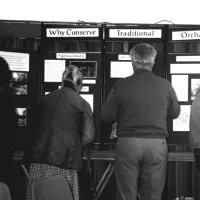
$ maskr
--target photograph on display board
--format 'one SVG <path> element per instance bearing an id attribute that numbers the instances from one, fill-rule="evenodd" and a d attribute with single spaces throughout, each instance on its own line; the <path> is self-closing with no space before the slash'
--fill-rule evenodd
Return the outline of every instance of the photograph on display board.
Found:
<path id="1" fill-rule="evenodd" d="M 20 84 L 10 83 L 10 88 L 11 86 L 13 93 L 12 91 L 13 95 L 27 95 L 27 85 L 25 84 Z"/>
<path id="2" fill-rule="evenodd" d="M 26 126 L 27 122 L 26 124 L 27 120 L 27 108 L 16 108 L 17 121 L 17 125 L 20 126 Z"/>
<path id="3" fill-rule="evenodd" d="M 194 99 L 200 86 L 200 79 L 191 79 L 191 100 L 195 100 Z"/>
<path id="4" fill-rule="evenodd" d="M 181 105 L 181 112 L 178 118 L 174 120 L 173 121 L 173 131 L 188 131 L 190 130 L 189 127 L 190 114 L 191 106 L 189 105 Z"/>
<path id="5" fill-rule="evenodd" d="M 84 78 L 96 78 L 97 76 L 97 62 L 95 61 L 71 61 L 70 64 L 73 65 L 77 66 L 82 73 Z"/>
<path id="6" fill-rule="evenodd" d="M 27 83 L 27 73 L 21 72 L 12 72 L 12 75 L 11 82 L 18 83 Z"/>
<path id="7" fill-rule="evenodd" d="M 12 88 L 13 94 L 14 95 L 27 95 L 27 73 L 21 72 L 12 72 L 12 74 L 9 86 Z"/>

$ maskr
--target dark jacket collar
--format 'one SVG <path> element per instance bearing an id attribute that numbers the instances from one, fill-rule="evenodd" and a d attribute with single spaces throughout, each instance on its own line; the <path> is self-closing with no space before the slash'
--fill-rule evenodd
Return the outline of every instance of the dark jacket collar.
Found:
<path id="1" fill-rule="evenodd" d="M 141 68 L 134 70 L 134 74 L 135 73 L 147 72 L 152 73 L 152 71 L 144 68 Z"/>
<path id="2" fill-rule="evenodd" d="M 63 84 L 64 86 L 63 87 L 69 88 L 75 91 L 76 93 L 76 89 L 73 83 L 69 81 L 64 81 Z"/>

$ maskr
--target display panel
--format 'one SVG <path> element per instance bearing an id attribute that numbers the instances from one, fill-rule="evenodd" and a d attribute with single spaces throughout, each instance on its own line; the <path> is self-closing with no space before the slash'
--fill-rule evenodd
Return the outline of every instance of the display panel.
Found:
<path id="1" fill-rule="evenodd" d="M 171 82 L 174 89 L 177 95 L 178 101 L 188 101 L 188 75 L 172 75 L 171 78 Z"/>
<path id="2" fill-rule="evenodd" d="M 170 73 L 173 74 L 200 74 L 200 64 L 170 64 Z"/>
<path id="3" fill-rule="evenodd" d="M 62 74 L 65 69 L 65 60 L 45 60 L 44 67 L 44 82 L 61 82 L 62 78 Z"/>
<path id="4" fill-rule="evenodd" d="M 26 126 L 27 122 L 27 108 L 16 108 L 17 121 L 17 125 L 20 126 Z"/>
<path id="5" fill-rule="evenodd" d="M 132 62 L 123 62 L 115 61 L 111 61 L 110 66 L 110 77 L 113 78 L 124 78 L 130 76 L 134 73 L 133 71 Z"/>
<path id="6" fill-rule="evenodd" d="M 191 130 L 189 128 L 189 123 L 190 115 L 191 105 L 181 105 L 181 112 L 178 118 L 174 120 L 173 121 L 173 131 L 187 131 Z"/>
<path id="7" fill-rule="evenodd" d="M 84 78 L 96 78 L 97 76 L 97 62 L 95 61 L 70 61 L 70 64 L 73 65 L 77 66 L 82 73 Z"/>
<path id="8" fill-rule="evenodd" d="M 6 60 L 9 65 L 11 71 L 27 71 L 28 73 L 29 69 L 29 54 L 25 53 L 18 53 L 10 52 L 0 51 L 0 56 L 4 58 Z"/>
<path id="9" fill-rule="evenodd" d="M 80 94 L 80 96 L 86 100 L 90 105 L 93 112 L 93 105 L 94 107 L 93 100 L 93 94 Z"/>
<path id="10" fill-rule="evenodd" d="M 191 100 L 195 100 L 194 99 L 197 93 L 200 88 L 200 79 L 191 79 Z"/>

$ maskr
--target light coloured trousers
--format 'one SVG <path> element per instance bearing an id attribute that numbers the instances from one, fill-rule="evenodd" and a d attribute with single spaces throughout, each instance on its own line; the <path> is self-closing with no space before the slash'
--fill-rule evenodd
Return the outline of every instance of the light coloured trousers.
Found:
<path id="1" fill-rule="evenodd" d="M 161 198 L 165 183 L 167 163 L 168 151 L 168 147 L 165 139 L 143 138 L 123 137 L 119 137 L 117 142 L 115 162 L 115 175 L 116 179 L 117 189 L 116 200 L 136 200 L 138 192 L 141 200 L 161 200 Z"/>

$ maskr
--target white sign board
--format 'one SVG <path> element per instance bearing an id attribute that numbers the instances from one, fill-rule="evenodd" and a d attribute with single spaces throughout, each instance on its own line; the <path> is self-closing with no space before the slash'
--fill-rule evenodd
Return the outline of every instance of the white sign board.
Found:
<path id="1" fill-rule="evenodd" d="M 29 54 L 25 53 L 20 53 L 8 52 L 0 51 L 0 56 L 4 58 L 7 62 L 9 65 L 11 71 L 24 71 L 28 72 L 29 70 Z"/>
<path id="2" fill-rule="evenodd" d="M 162 38 L 162 30 L 160 29 L 110 29 L 109 32 L 109 37 L 112 38 Z"/>
<path id="3" fill-rule="evenodd" d="M 96 84 L 96 80 L 91 80 L 85 79 L 81 82 L 84 84 Z"/>
<path id="4" fill-rule="evenodd" d="M 99 37 L 99 29 L 97 28 L 47 28 L 46 31 L 46 37 Z"/>
<path id="5" fill-rule="evenodd" d="M 59 59 L 86 59 L 86 54 L 84 53 L 56 53 L 56 58 Z"/>
<path id="6" fill-rule="evenodd" d="M 83 86 L 81 90 L 81 92 L 89 92 L 89 86 Z"/>
<path id="7" fill-rule="evenodd" d="M 118 60 L 131 60 L 131 57 L 128 55 L 118 55 Z"/>
<path id="8" fill-rule="evenodd" d="M 172 40 L 200 40 L 200 30 L 194 30 L 190 31 L 178 31 L 172 32 Z"/>
<path id="9" fill-rule="evenodd" d="M 176 56 L 176 62 L 196 62 L 200 61 L 200 56 Z"/>

